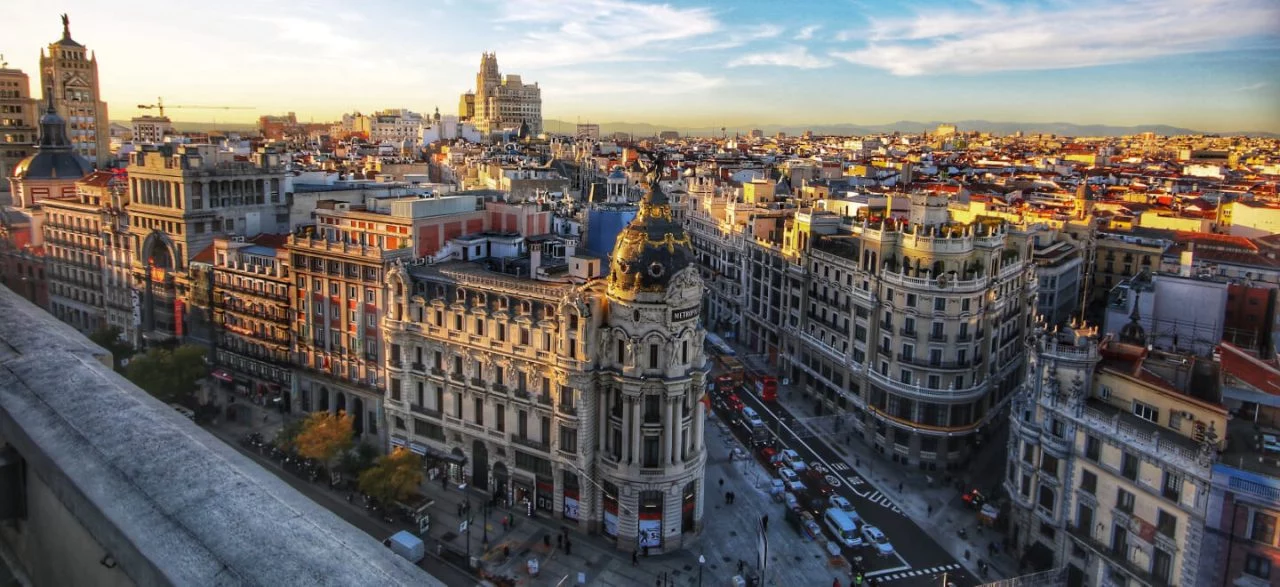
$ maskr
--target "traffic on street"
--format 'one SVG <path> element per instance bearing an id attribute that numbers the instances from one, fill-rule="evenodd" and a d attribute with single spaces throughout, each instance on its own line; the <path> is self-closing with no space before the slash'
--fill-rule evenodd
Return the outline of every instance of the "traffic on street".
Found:
<path id="1" fill-rule="evenodd" d="M 826 543 L 834 556 L 837 552 L 848 561 L 852 585 L 892 584 L 897 585 L 939 585 L 941 580 L 958 587 L 981 584 L 925 530 L 908 518 L 895 503 L 893 497 L 880 491 L 841 457 L 828 440 L 813 438 L 797 428 L 796 419 L 777 400 L 777 380 L 771 376 L 749 372 L 733 357 L 721 355 L 717 361 L 716 375 L 708 387 L 714 411 L 755 459 L 775 477 L 770 488 L 776 502 L 785 509 L 783 518 L 799 537 Z"/>

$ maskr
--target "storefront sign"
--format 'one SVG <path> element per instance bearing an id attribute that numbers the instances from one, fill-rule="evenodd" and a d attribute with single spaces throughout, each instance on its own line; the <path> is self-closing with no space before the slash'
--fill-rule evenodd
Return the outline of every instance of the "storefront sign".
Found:
<path id="1" fill-rule="evenodd" d="M 427 454 L 428 450 L 426 446 L 415 442 L 409 443 L 409 447 L 412 452 L 421 456 L 425 456 Z"/>
<path id="2" fill-rule="evenodd" d="M 564 518 L 577 521 L 579 518 L 579 503 L 575 492 L 572 496 L 567 490 L 564 496 L 563 514 Z"/>
<path id="3" fill-rule="evenodd" d="M 690 320 L 697 318 L 700 312 L 700 308 L 696 306 L 695 307 L 689 308 L 672 310 L 671 318 L 673 322 L 677 322 L 681 321 Z"/>

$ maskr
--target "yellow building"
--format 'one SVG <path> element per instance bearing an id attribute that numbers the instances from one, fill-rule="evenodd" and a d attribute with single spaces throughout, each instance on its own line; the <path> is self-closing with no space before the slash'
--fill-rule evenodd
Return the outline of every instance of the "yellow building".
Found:
<path id="1" fill-rule="evenodd" d="M 1096 327 L 1038 330 L 1025 390 L 1014 402 L 1009 439 L 1009 460 L 1004 488 L 1012 500 L 1011 533 L 1016 551 L 1027 553 L 1028 561 L 1038 569 L 1067 567 L 1070 581 L 1085 585 L 1168 585 L 1190 587 L 1203 584 L 1201 549 L 1212 463 L 1223 445 L 1228 411 L 1222 404 L 1221 367 L 1215 359 L 1148 351 L 1142 344 L 1145 335 L 1135 319 L 1117 337 L 1098 341 Z"/>
<path id="2" fill-rule="evenodd" d="M 71 38 L 68 16 L 62 15 L 63 33 L 62 38 L 48 45 L 47 54 L 42 49 L 40 58 L 41 86 L 45 93 L 52 93 L 53 103 L 59 115 L 68 122 L 71 141 L 75 152 L 103 168 L 111 160 L 108 111 L 106 103 L 100 98 L 97 57 L 85 47 Z"/>

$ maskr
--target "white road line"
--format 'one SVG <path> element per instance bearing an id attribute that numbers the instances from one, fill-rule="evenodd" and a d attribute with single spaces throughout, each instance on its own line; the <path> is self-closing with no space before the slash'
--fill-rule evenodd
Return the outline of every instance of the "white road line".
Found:
<path id="1" fill-rule="evenodd" d="M 908 565 L 903 566 L 866 573 L 863 575 L 866 577 L 874 577 L 908 570 L 912 568 Z"/>

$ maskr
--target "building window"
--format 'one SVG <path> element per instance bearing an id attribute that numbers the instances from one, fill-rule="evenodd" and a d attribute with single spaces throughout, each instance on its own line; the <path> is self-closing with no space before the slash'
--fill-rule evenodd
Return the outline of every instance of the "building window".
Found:
<path id="1" fill-rule="evenodd" d="M 649 347 L 649 369 L 657 369 L 659 364 L 659 348 L 657 344 L 651 344 Z"/>
<path id="2" fill-rule="evenodd" d="M 496 403 L 494 411 L 494 421 L 495 427 L 498 432 L 505 432 L 505 406 L 500 403 Z"/>
<path id="3" fill-rule="evenodd" d="M 1122 454 L 1121 467 L 1121 472 L 1122 476 L 1130 480 L 1135 481 L 1137 480 L 1139 465 L 1139 460 L 1140 459 L 1126 452 Z"/>
<path id="4" fill-rule="evenodd" d="M 658 467 L 660 450 L 659 445 L 659 437 L 655 435 L 646 435 L 643 441 L 643 466 L 649 468 Z"/>
<path id="5" fill-rule="evenodd" d="M 484 406 L 482 398 L 473 398 L 474 405 L 473 406 L 475 414 L 474 416 L 476 425 L 484 426 Z"/>
<path id="6" fill-rule="evenodd" d="M 1153 406 L 1137 401 L 1133 401 L 1133 411 L 1134 415 L 1154 423 L 1159 423 L 1159 410 Z"/>
<path id="7" fill-rule="evenodd" d="M 1040 485 L 1039 490 L 1038 503 L 1040 508 L 1047 514 L 1053 516 L 1056 508 L 1056 494 L 1048 485 Z"/>
<path id="8" fill-rule="evenodd" d="M 560 436 L 560 451 L 573 454 L 577 454 L 577 433 L 576 429 L 561 425 L 559 430 Z"/>
<path id="9" fill-rule="evenodd" d="M 1076 528 L 1085 532 L 1091 533 L 1093 524 L 1094 512 L 1093 508 L 1084 504 L 1079 504 L 1076 521 Z"/>
<path id="10" fill-rule="evenodd" d="M 1117 488 L 1116 508 L 1121 511 L 1130 514 L 1134 511 L 1135 495 L 1121 488 Z"/>
<path id="11" fill-rule="evenodd" d="M 1080 489 L 1086 493 L 1092 495 L 1096 495 L 1097 481 L 1097 475 L 1090 470 L 1084 469 L 1081 475 Z"/>
<path id="12" fill-rule="evenodd" d="M 1085 457 L 1095 462 L 1100 462 L 1100 453 L 1101 443 L 1097 438 L 1091 435 L 1086 435 L 1085 442 Z"/>
<path id="13" fill-rule="evenodd" d="M 1163 477 L 1162 492 L 1162 496 L 1176 503 L 1180 500 L 1180 495 L 1182 484 L 1181 476 L 1173 473 L 1165 472 Z"/>
<path id="14" fill-rule="evenodd" d="M 1271 570 L 1271 561 L 1267 558 L 1249 553 L 1245 558 L 1244 573 L 1249 575 L 1263 579 L 1269 579 Z"/>
<path id="15" fill-rule="evenodd" d="M 394 418 L 395 428 L 399 430 L 406 430 L 405 420 L 398 416 Z"/>
<path id="16" fill-rule="evenodd" d="M 945 311 L 946 299 L 942 297 L 934 297 L 934 311 Z"/>
<path id="17" fill-rule="evenodd" d="M 1058 477 L 1059 463 L 1059 459 L 1049 454 L 1042 454 L 1041 459 L 1041 471 L 1050 476 L 1056 479 Z"/>
<path id="18" fill-rule="evenodd" d="M 1159 510 L 1157 520 L 1157 530 L 1162 534 L 1171 538 L 1175 537 L 1177 521 L 1176 517 L 1163 510 Z"/>
<path id="19" fill-rule="evenodd" d="M 1253 517 L 1253 521 L 1251 525 L 1249 538 L 1254 541 L 1264 543 L 1269 545 L 1274 544 L 1275 540 L 1276 521 L 1276 517 L 1260 512 L 1254 512 Z"/>
<path id="20" fill-rule="evenodd" d="M 401 401 L 401 380 L 394 378 L 390 380 L 391 384 L 390 386 L 391 398 L 394 401 Z"/>
<path id="21" fill-rule="evenodd" d="M 1167 552 L 1157 547 L 1154 551 L 1152 562 L 1152 574 L 1160 583 L 1165 584 L 1169 583 L 1172 567 L 1172 556 Z"/>

